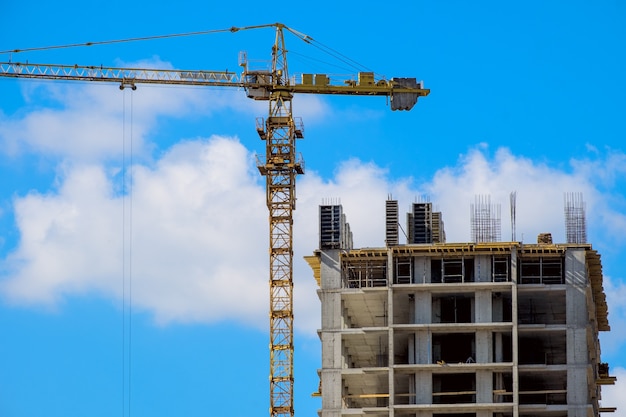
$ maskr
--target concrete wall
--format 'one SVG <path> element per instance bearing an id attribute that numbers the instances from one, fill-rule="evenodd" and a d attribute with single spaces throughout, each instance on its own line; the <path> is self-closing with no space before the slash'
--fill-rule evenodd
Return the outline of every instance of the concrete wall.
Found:
<path id="1" fill-rule="evenodd" d="M 321 333 L 322 355 L 321 381 L 322 385 L 322 417 L 339 417 L 341 413 L 343 388 L 341 370 L 344 364 L 340 330 L 343 326 L 344 315 L 341 300 L 341 270 L 339 260 L 340 250 L 326 250 L 321 252 L 321 288 L 319 292 L 322 308 L 321 321 L 323 331 Z"/>
<path id="2" fill-rule="evenodd" d="M 586 294 L 586 288 L 588 284 L 585 259 L 587 252 L 583 249 L 567 249 L 565 259 L 566 307 L 567 341 L 567 393 L 568 417 L 587 417 L 587 404 L 589 404 L 589 384 L 587 380 L 587 373 L 589 365 L 589 353 L 587 343 L 587 329 L 589 317 Z"/>

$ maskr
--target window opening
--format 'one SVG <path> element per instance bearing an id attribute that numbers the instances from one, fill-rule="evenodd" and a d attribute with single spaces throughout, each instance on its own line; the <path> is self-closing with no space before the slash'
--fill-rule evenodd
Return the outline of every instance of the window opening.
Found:
<path id="1" fill-rule="evenodd" d="M 567 381 L 566 372 L 561 373 L 552 373 L 527 375 L 521 374 L 519 378 L 519 398 L 520 404 L 545 404 L 549 405 L 558 404 L 562 405 L 567 403 Z"/>
<path id="2" fill-rule="evenodd" d="M 564 284 L 563 262 L 563 258 L 536 258 L 534 259 L 522 259 L 520 271 L 520 284 Z"/>
<path id="3" fill-rule="evenodd" d="M 566 307 L 565 292 L 550 291 L 550 294 L 543 294 L 537 293 L 520 295 L 518 299 L 518 322 L 521 324 L 566 324 Z"/>
<path id="4" fill-rule="evenodd" d="M 395 258 L 395 284 L 408 284 L 412 283 L 412 263 L 411 258 Z"/>
<path id="5" fill-rule="evenodd" d="M 565 364 L 567 360 L 566 355 L 566 337 L 564 332 L 547 332 L 540 335 L 528 334 L 525 333 L 519 337 L 519 363 L 523 365 L 530 364 L 552 365 Z"/>
<path id="6" fill-rule="evenodd" d="M 434 283 L 441 283 L 442 281 L 442 260 L 440 259 L 431 259 L 431 282 Z"/>
<path id="7" fill-rule="evenodd" d="M 493 353 L 493 360 L 497 363 L 501 363 L 512 362 L 512 338 L 511 334 L 507 333 L 493 333 L 492 339 Z"/>
<path id="8" fill-rule="evenodd" d="M 436 283 L 451 283 L 474 282 L 474 258 L 443 258 L 441 259 L 431 259 L 431 282 Z"/>
<path id="9" fill-rule="evenodd" d="M 512 301 L 510 293 L 494 292 L 492 295 L 492 322 L 512 322 Z"/>
<path id="10" fill-rule="evenodd" d="M 434 362 L 443 364 L 448 363 L 466 363 L 475 360 L 475 333 L 452 333 L 450 334 L 433 334 L 433 344 L 432 346 Z"/>
<path id="11" fill-rule="evenodd" d="M 497 372 L 493 374 L 494 402 L 497 403 L 512 403 L 513 401 L 512 373 L 506 372 Z"/>
<path id="12" fill-rule="evenodd" d="M 442 323 L 473 323 L 472 306 L 472 297 L 460 295 L 453 295 L 453 296 L 440 297 L 440 312 L 439 316 Z"/>
<path id="13" fill-rule="evenodd" d="M 542 259 L 542 282 L 545 284 L 564 284 L 562 258 L 557 259 Z"/>
<path id="14" fill-rule="evenodd" d="M 476 375 L 473 373 L 465 374 L 433 374 L 433 404 L 447 404 L 472 403 L 476 403 Z"/>
<path id="15" fill-rule="evenodd" d="M 509 258 L 505 257 L 493 257 L 492 271 L 493 271 L 492 278 L 493 282 L 506 282 L 510 281 L 509 272 Z"/>
<path id="16" fill-rule="evenodd" d="M 459 283 L 463 281 L 463 269 L 464 265 L 462 259 L 443 259 L 443 281 L 446 283 Z"/>
<path id="17" fill-rule="evenodd" d="M 387 275 L 386 260 L 362 260 L 358 259 L 356 260 L 345 261 L 343 264 L 343 276 L 344 286 L 348 288 L 383 287 L 387 285 Z"/>

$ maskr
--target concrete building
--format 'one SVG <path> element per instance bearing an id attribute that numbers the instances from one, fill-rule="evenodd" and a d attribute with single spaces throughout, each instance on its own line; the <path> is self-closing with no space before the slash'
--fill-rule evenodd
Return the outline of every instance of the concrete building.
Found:
<path id="1" fill-rule="evenodd" d="M 539 243 L 500 242 L 446 243 L 441 213 L 433 213 L 430 203 L 416 203 L 407 217 L 407 244 L 399 244 L 397 201 L 389 200 L 387 205 L 386 246 L 376 248 L 352 248 L 352 237 L 341 206 L 321 206 L 320 211 L 320 245 L 313 255 L 306 257 L 318 282 L 322 314 L 320 336 L 322 347 L 322 367 L 319 371 L 322 407 L 318 414 L 323 417 L 356 416 L 380 417 L 395 416 L 478 416 L 512 416 L 589 417 L 616 410 L 599 407 L 601 385 L 616 382 L 609 374 L 608 365 L 601 362 L 598 331 L 609 331 L 607 306 L 603 289 L 600 256 L 588 243 L 553 244 L 549 234 L 540 236 Z"/>

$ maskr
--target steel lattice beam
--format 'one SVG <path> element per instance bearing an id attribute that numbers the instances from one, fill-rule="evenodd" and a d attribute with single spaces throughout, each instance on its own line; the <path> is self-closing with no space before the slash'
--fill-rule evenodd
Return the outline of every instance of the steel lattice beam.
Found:
<path id="1" fill-rule="evenodd" d="M 266 123 L 266 160 L 263 168 L 266 178 L 266 194 L 269 213 L 270 247 L 270 377 L 270 417 L 292 417 L 294 413 L 293 400 L 293 348 L 293 211 L 295 207 L 295 177 L 301 169 L 296 162 L 294 121 L 291 110 L 291 95 L 276 93 L 271 96 L 269 102 L 269 116 Z M 277 40 L 277 44 L 282 46 L 282 40 Z M 284 65 L 276 60 L 274 65 Z"/>

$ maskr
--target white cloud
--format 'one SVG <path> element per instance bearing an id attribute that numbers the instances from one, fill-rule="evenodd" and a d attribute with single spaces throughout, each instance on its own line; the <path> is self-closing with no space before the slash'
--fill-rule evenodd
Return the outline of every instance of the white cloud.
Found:
<path id="1" fill-rule="evenodd" d="M 246 115 L 251 119 L 267 112 L 267 102 L 258 102 L 248 99 L 242 91 L 225 92 L 213 90 L 209 93 L 196 89 L 173 89 L 161 87 L 143 86 L 140 91 L 120 93 L 118 89 L 100 85 L 83 87 L 79 93 L 65 86 L 60 87 L 50 84 L 44 84 L 39 87 L 46 90 L 44 94 L 57 97 L 60 107 L 36 109 L 18 118 L 11 118 L 0 114 L 0 142 L 4 153 L 12 156 L 24 153 L 36 153 L 75 160 L 96 162 L 104 159 L 119 158 L 132 139 L 134 156 L 145 159 L 150 156 L 152 146 L 148 137 L 153 134 L 159 117 L 166 118 L 188 117 L 193 118 L 208 117 L 217 111 L 231 108 Z M 309 122 L 314 122 L 326 112 L 326 103 L 314 96 L 299 100 L 298 117 L 309 118 Z"/>
<path id="2" fill-rule="evenodd" d="M 214 137 L 207 141 L 179 142 L 151 166 L 137 164 L 133 170 L 132 205 L 132 261 L 133 301 L 137 308 L 151 312 L 158 322 L 235 320 L 261 327 L 266 327 L 268 263 L 267 253 L 268 231 L 264 184 L 255 169 L 251 154 L 235 139 Z M 430 183 L 417 186 L 407 179 L 392 180 L 387 172 L 374 164 L 350 160 L 339 166 L 332 180 L 324 181 L 314 171 L 299 179 L 294 231 L 295 326 L 311 335 L 319 325 L 319 305 L 312 273 L 301 257 L 311 254 L 318 244 L 318 206 L 325 198 L 342 202 L 353 231 L 356 246 L 382 246 L 384 242 L 384 201 L 390 193 L 408 206 L 417 195 L 428 194 L 443 212 L 449 241 L 467 240 L 469 236 L 469 205 L 476 193 L 491 193 L 495 200 L 507 197 L 511 186 L 518 191 L 518 230 L 553 231 L 554 224 L 562 225 L 562 190 L 584 188 L 592 197 L 598 194 L 591 184 L 574 173 L 568 174 L 513 155 L 501 149 L 490 162 L 484 152 L 474 151 L 461 159 L 457 167 L 441 169 Z M 115 191 L 117 178 L 108 174 L 103 165 L 67 165 L 58 190 L 43 194 L 34 193 L 15 199 L 15 210 L 21 237 L 20 245 L 5 261 L 5 277 L 1 289 L 5 298 L 18 303 L 53 305 L 64 297 L 95 291 L 120 300 L 122 288 L 122 212 L 124 203 L 128 212 L 130 201 Z M 610 297 L 612 326 L 619 328 L 622 320 L 614 306 L 618 301 Z M 621 347 L 622 339 L 611 343 Z"/>
<path id="3" fill-rule="evenodd" d="M 75 170 L 66 180 L 57 194 L 30 194 L 15 201 L 15 216 L 21 236 L 21 244 L 17 251 L 11 254 L 6 261 L 4 268 L 12 278 L 2 284 L 3 293 L 13 299 L 37 303 L 52 304 L 60 292 L 74 292 L 106 279 L 115 265 L 110 258 L 111 252 L 117 245 L 115 234 L 117 228 L 114 221 L 121 211 L 117 209 L 110 185 L 101 170 L 95 166 Z M 81 275 L 84 270 L 92 271 L 88 280 Z"/>
<path id="4" fill-rule="evenodd" d="M 119 156 L 122 152 L 122 140 L 125 134 L 128 140 L 132 137 L 137 155 L 145 155 L 149 146 L 147 136 L 154 130 L 158 117 L 192 117 L 202 111 L 208 113 L 221 106 L 226 99 L 209 101 L 198 89 L 175 89 L 163 87 L 143 86 L 136 92 L 126 89 L 122 92 L 114 85 L 107 83 L 75 84 L 42 82 L 23 84 L 25 99 L 30 105 L 27 112 L 21 112 L 12 118 L 6 117 L 0 128 L 0 140 L 5 146 L 5 152 L 12 153 L 32 152 L 84 161 L 94 161 Z M 42 108 L 35 103 L 44 102 L 48 105 Z"/>
<path id="5" fill-rule="evenodd" d="M 122 93 L 114 83 L 61 83 L 32 81 L 21 83 L 23 97 L 28 106 L 13 115 L 0 115 L 0 141 L 2 152 L 11 155 L 33 153 L 92 162 L 120 156 L 123 150 L 123 138 L 134 141 L 134 151 L 137 157 L 148 157 L 152 146 L 149 138 L 158 127 L 158 122 L 168 118 L 178 118 L 197 119 L 210 117 L 224 111 L 243 114 L 252 118 L 267 113 L 267 102 L 248 99 L 243 89 L 212 87 L 175 86 L 156 84 L 138 84 L 137 92 L 126 88 Z M 320 119 L 328 112 L 326 101 L 313 95 L 300 98 L 294 112 L 313 121 Z M 172 69 L 172 64 L 154 59 L 130 63 L 119 63 L 123 67 Z"/>
<path id="6" fill-rule="evenodd" d="M 502 240 L 511 240 L 511 222 L 509 196 L 511 192 L 516 192 L 516 239 L 531 243 L 535 241 L 537 234 L 547 232 L 552 233 L 554 241 L 565 241 L 563 206 L 564 192 L 582 192 L 587 202 L 595 198 L 595 190 L 586 177 L 575 172 L 569 173 L 513 155 L 506 149 L 498 149 L 490 160 L 484 151 L 477 149 L 462 157 L 457 167 L 443 169 L 438 172 L 431 183 L 425 185 L 425 191 L 442 210 L 448 241 L 469 241 L 471 237 L 470 218 L 470 204 L 474 202 L 477 195 L 490 195 L 492 204 L 500 204 L 501 210 Z"/>
<path id="7" fill-rule="evenodd" d="M 58 192 L 45 195 L 33 193 L 15 201 L 15 209 L 21 236 L 20 246 L 5 260 L 9 275 L 2 284 L 2 294 L 13 302 L 53 305 L 64 296 L 97 291 L 117 298 L 121 297 L 123 256 L 132 261 L 133 302 L 136 308 L 151 311 L 159 322 L 180 321 L 212 321 L 230 319 L 255 322 L 267 303 L 259 294 L 266 292 L 266 269 L 264 265 L 265 228 L 264 193 L 255 173 L 250 171 L 249 154 L 236 140 L 215 137 L 208 141 L 183 142 L 175 146 L 152 168 L 137 165 L 134 170 L 132 193 L 128 198 L 113 194 L 113 185 L 100 166 L 71 167 Z M 122 225 L 132 223 L 132 250 Z M 123 221 L 123 205 L 128 215 Z M 132 221 L 129 208 L 132 203 Z"/>
<path id="8" fill-rule="evenodd" d="M 606 194 L 602 192 L 589 174 L 590 169 L 600 172 L 602 161 L 572 161 L 573 169 L 557 169 L 513 154 L 506 148 L 498 149 L 490 159 L 488 149 L 484 146 L 461 156 L 456 166 L 443 168 L 436 172 L 432 180 L 422 184 L 414 184 L 411 179 L 392 179 L 390 173 L 372 163 L 364 163 L 354 160 L 344 162 L 338 169 L 333 180 L 323 184 L 315 174 L 308 173 L 301 181 L 300 190 L 313 186 L 314 199 L 300 193 L 298 197 L 299 207 L 303 205 L 317 209 L 323 198 L 341 201 L 355 234 L 355 246 L 381 246 L 384 241 L 384 201 L 389 194 L 400 202 L 401 212 L 409 212 L 411 202 L 424 197 L 432 201 L 436 209 L 442 211 L 448 240 L 452 242 L 469 241 L 471 237 L 470 218 L 470 206 L 478 195 L 490 195 L 492 204 L 501 205 L 502 240 L 511 239 L 509 194 L 516 191 L 516 239 L 532 243 L 539 233 L 552 232 L 555 241 L 565 242 L 564 195 L 568 192 L 582 192 L 587 208 L 588 224 L 602 229 L 602 233 L 609 232 L 617 234 L 616 228 L 625 232 L 620 225 L 626 222 L 626 217 L 613 208 Z M 614 160 L 620 158 L 610 154 L 607 159 Z M 612 171 L 609 166 L 604 165 L 605 171 Z"/>

